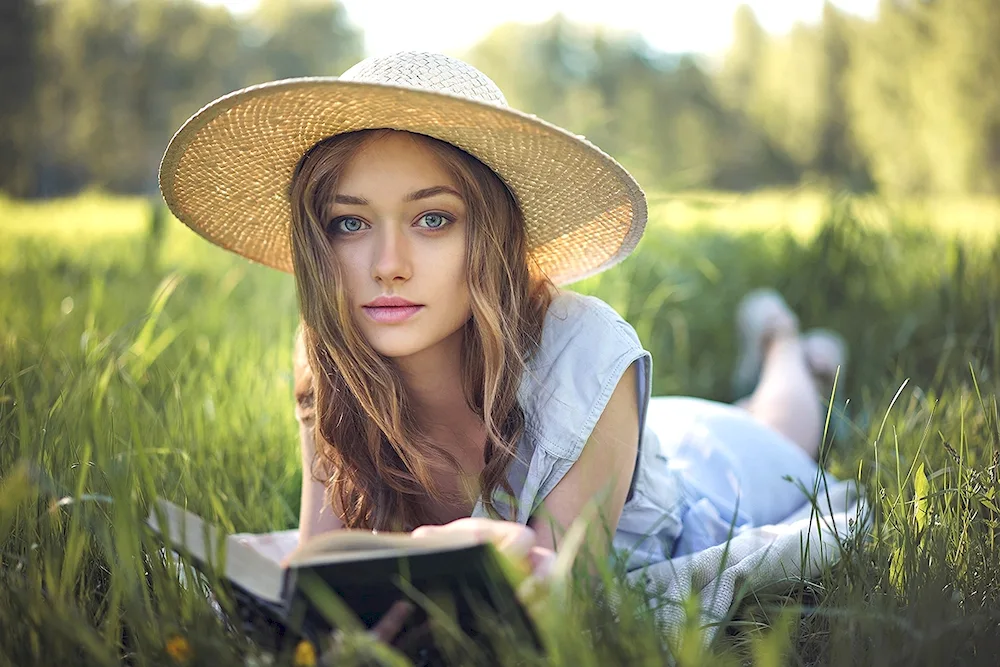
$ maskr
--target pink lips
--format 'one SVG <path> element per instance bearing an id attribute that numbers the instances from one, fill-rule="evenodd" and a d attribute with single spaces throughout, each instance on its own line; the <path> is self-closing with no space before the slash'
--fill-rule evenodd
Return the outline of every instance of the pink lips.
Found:
<path id="1" fill-rule="evenodd" d="M 419 312 L 424 306 L 410 302 L 400 297 L 392 296 L 381 296 L 362 306 L 367 315 L 376 322 L 389 324 L 403 322 Z"/>

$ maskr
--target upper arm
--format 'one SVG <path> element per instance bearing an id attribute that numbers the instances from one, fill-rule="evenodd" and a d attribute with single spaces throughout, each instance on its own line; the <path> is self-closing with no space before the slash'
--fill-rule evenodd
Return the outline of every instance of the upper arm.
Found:
<path id="1" fill-rule="evenodd" d="M 302 443 L 302 484 L 299 529 L 299 540 L 301 544 L 311 537 L 326 532 L 343 528 L 343 523 L 340 519 L 340 513 L 328 501 L 325 483 L 316 479 L 313 473 L 313 465 L 315 458 L 315 440 L 311 428 L 301 423 L 300 428 L 300 436 Z"/>
<path id="2" fill-rule="evenodd" d="M 326 486 L 324 482 L 317 480 L 313 473 L 316 458 L 315 427 L 316 412 L 315 407 L 315 392 L 313 384 L 313 375 L 307 361 L 305 347 L 300 329 L 296 336 L 293 358 L 295 384 L 296 416 L 299 426 L 301 448 L 302 484 L 300 503 L 299 536 L 300 543 L 315 535 L 342 528 L 341 513 L 327 502 Z"/>
<path id="3" fill-rule="evenodd" d="M 536 532 L 539 546 L 555 548 L 557 540 L 581 513 L 587 504 L 593 501 L 603 522 L 597 533 L 598 539 L 605 534 L 605 525 L 613 533 L 621 514 L 632 479 L 638 452 L 640 429 L 636 361 L 623 374 L 582 450 L 579 457 L 547 496 L 529 523 Z"/>

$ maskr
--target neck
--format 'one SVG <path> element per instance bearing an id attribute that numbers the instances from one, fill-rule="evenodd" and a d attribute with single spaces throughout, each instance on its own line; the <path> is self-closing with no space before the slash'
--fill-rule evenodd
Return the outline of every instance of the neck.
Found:
<path id="1" fill-rule="evenodd" d="M 420 420 L 427 428 L 444 427 L 453 429 L 468 421 L 471 411 L 466 404 L 463 383 L 461 356 L 464 330 L 460 329 L 436 345 L 413 355 L 396 360 L 405 383 L 420 415 Z"/>

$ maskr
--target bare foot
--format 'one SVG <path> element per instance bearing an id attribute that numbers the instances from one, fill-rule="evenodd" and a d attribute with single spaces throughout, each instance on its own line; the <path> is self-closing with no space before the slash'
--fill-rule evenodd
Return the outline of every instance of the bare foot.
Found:
<path id="1" fill-rule="evenodd" d="M 812 329 L 802 335 L 801 340 L 806 361 L 813 376 L 820 395 L 826 399 L 830 398 L 833 391 L 835 380 L 839 385 L 843 380 L 844 367 L 847 361 L 847 344 L 839 334 L 827 329 Z"/>
<path id="2" fill-rule="evenodd" d="M 758 381 L 766 352 L 774 341 L 784 336 L 797 336 L 799 332 L 799 324 L 798 319 L 778 292 L 770 289 L 758 289 L 750 292 L 741 300 L 736 313 L 736 320 L 739 348 L 738 360 L 732 378 L 733 391 L 736 396 L 745 396 L 752 392 Z"/>

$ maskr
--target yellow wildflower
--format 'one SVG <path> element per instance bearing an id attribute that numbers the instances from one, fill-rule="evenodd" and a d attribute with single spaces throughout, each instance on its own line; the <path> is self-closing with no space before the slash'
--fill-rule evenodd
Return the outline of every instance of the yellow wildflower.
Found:
<path id="1" fill-rule="evenodd" d="M 192 650 L 188 641 L 183 637 L 179 635 L 173 635 L 168 640 L 166 644 L 166 651 L 175 662 L 180 663 L 185 663 L 192 657 Z"/>
<path id="2" fill-rule="evenodd" d="M 315 649 L 312 643 L 306 640 L 301 640 L 294 651 L 293 663 L 295 667 L 315 667 L 317 664 L 317 657 Z"/>

